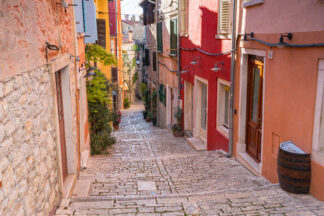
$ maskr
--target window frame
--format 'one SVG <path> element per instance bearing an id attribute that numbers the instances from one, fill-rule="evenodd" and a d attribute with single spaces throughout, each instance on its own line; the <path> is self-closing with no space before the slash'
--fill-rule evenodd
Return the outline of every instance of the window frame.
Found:
<path id="1" fill-rule="evenodd" d="M 162 20 L 161 22 L 157 22 L 156 27 L 156 39 L 157 37 L 156 41 L 157 45 L 156 48 L 157 46 L 157 51 L 161 53 L 163 53 L 163 25 Z M 159 27 L 161 30 L 160 35 L 159 32 Z M 159 45 L 160 42 L 160 47 Z"/>
<path id="2" fill-rule="evenodd" d="M 218 17 L 217 32 L 216 39 L 231 39 L 231 33 L 232 25 L 231 27 L 232 19 L 232 1 L 230 0 L 219 0 L 218 7 Z M 227 31 L 225 31 L 221 29 L 222 17 L 222 6 L 223 2 L 227 2 L 229 3 L 228 16 L 228 21 L 227 25 L 228 25 Z"/>
<path id="3" fill-rule="evenodd" d="M 178 20 L 177 18 L 173 18 L 171 19 L 170 20 L 170 51 L 169 55 L 173 55 L 176 56 L 177 54 L 177 49 L 178 45 L 177 47 L 178 37 L 177 39 L 178 31 Z M 175 32 L 173 31 L 174 29 L 175 31 Z M 174 46 L 176 47 L 173 47 Z"/>
<path id="4" fill-rule="evenodd" d="M 229 131 L 230 111 L 230 102 L 231 98 L 230 93 L 230 89 L 227 91 L 229 91 L 228 104 L 228 125 L 226 125 L 224 124 L 225 118 L 224 114 L 226 106 L 225 103 L 225 95 L 226 95 L 225 91 L 226 91 L 225 87 L 230 88 L 231 82 L 218 78 L 217 85 L 217 105 L 216 124 L 216 128 L 221 134 L 227 138 L 229 138 Z"/>

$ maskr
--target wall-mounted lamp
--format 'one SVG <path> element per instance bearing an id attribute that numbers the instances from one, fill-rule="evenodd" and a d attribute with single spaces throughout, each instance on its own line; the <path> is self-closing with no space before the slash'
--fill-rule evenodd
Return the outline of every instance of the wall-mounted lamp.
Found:
<path id="1" fill-rule="evenodd" d="M 66 9 L 70 6 L 79 6 L 76 4 L 70 4 L 66 2 L 64 1 L 66 0 L 61 0 L 60 2 L 56 2 L 56 4 L 61 5 L 65 10 L 66 13 Z"/>
<path id="2" fill-rule="evenodd" d="M 70 59 L 75 58 L 75 61 L 80 62 L 80 58 L 81 57 L 77 56 L 70 55 Z"/>
<path id="3" fill-rule="evenodd" d="M 292 40 L 293 34 L 291 33 L 288 33 L 284 34 L 279 34 L 281 35 L 279 41 L 278 46 L 276 47 L 281 48 L 285 47 L 286 42 L 285 44 L 284 39 L 284 38 L 288 38 L 288 40 Z"/>
<path id="4" fill-rule="evenodd" d="M 249 34 L 245 33 L 243 38 L 242 41 L 246 41 L 244 42 L 248 41 L 247 37 L 250 36 L 252 38 L 254 38 L 254 32 L 252 32 Z"/>
<path id="5" fill-rule="evenodd" d="M 93 75 L 94 76 L 97 74 L 93 71 L 97 68 L 93 67 L 89 67 L 91 68 L 87 69 L 87 73 L 84 77 L 83 75 L 83 78 L 89 78 L 91 81 L 90 77 L 91 79 Z"/>
<path id="6" fill-rule="evenodd" d="M 59 47 L 56 45 L 51 44 L 47 42 L 45 43 L 46 45 L 45 46 L 45 50 L 46 60 L 48 63 L 48 50 L 55 51 L 59 51 Z"/>
<path id="7" fill-rule="evenodd" d="M 190 64 L 195 65 L 199 63 L 200 63 L 201 58 L 199 55 L 198 59 L 199 61 L 196 60 L 196 58 L 193 58 L 193 61 L 190 62 Z"/>
<path id="8" fill-rule="evenodd" d="M 138 57 L 135 62 L 137 64 L 135 65 L 140 65 L 140 61 Z"/>
<path id="9" fill-rule="evenodd" d="M 188 65 L 186 69 L 184 68 L 181 72 L 180 70 L 180 74 L 184 74 L 188 72 L 189 70 L 189 66 Z"/>
<path id="10" fill-rule="evenodd" d="M 218 62 L 220 63 L 216 63 L 213 68 L 211 68 L 212 71 L 217 72 L 223 70 L 222 66 L 223 67 L 224 66 L 224 62 Z"/>

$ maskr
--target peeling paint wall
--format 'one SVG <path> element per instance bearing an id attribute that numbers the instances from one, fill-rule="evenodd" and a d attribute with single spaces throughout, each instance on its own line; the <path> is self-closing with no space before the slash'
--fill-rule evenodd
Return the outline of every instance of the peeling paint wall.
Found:
<path id="1" fill-rule="evenodd" d="M 17 74 L 40 66 L 46 63 L 45 50 L 45 41 L 60 47 L 60 51 L 49 51 L 49 60 L 57 58 L 65 53 L 73 54 L 73 50 L 74 34 L 70 34 L 73 30 L 73 18 L 72 7 L 65 9 L 54 1 L 50 0 L 29 1 L 19 0 L 0 0 L 0 80 L 4 80 Z"/>

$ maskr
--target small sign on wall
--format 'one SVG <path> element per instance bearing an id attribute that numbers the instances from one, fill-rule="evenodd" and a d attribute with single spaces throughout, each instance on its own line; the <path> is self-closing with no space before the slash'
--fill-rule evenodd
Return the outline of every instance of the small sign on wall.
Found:
<path id="1" fill-rule="evenodd" d="M 248 7 L 260 4 L 263 4 L 264 2 L 264 0 L 243 0 L 243 7 Z"/>

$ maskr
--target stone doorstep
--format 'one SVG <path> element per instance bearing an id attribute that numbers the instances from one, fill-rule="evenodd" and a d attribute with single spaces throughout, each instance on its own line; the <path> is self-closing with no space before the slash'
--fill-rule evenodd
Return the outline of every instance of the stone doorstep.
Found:
<path id="1" fill-rule="evenodd" d="M 187 141 L 187 143 L 197 151 L 206 151 L 206 146 L 204 142 L 199 138 L 188 138 Z"/>
<path id="2" fill-rule="evenodd" d="M 72 175 L 68 175 L 65 180 L 63 184 L 62 198 L 68 198 L 72 196 L 72 192 L 77 180 L 77 178 L 75 174 L 70 174 Z"/>
<path id="3" fill-rule="evenodd" d="M 89 180 L 80 180 L 80 179 L 76 182 L 72 195 L 72 197 L 87 197 L 89 192 L 91 181 Z"/>

